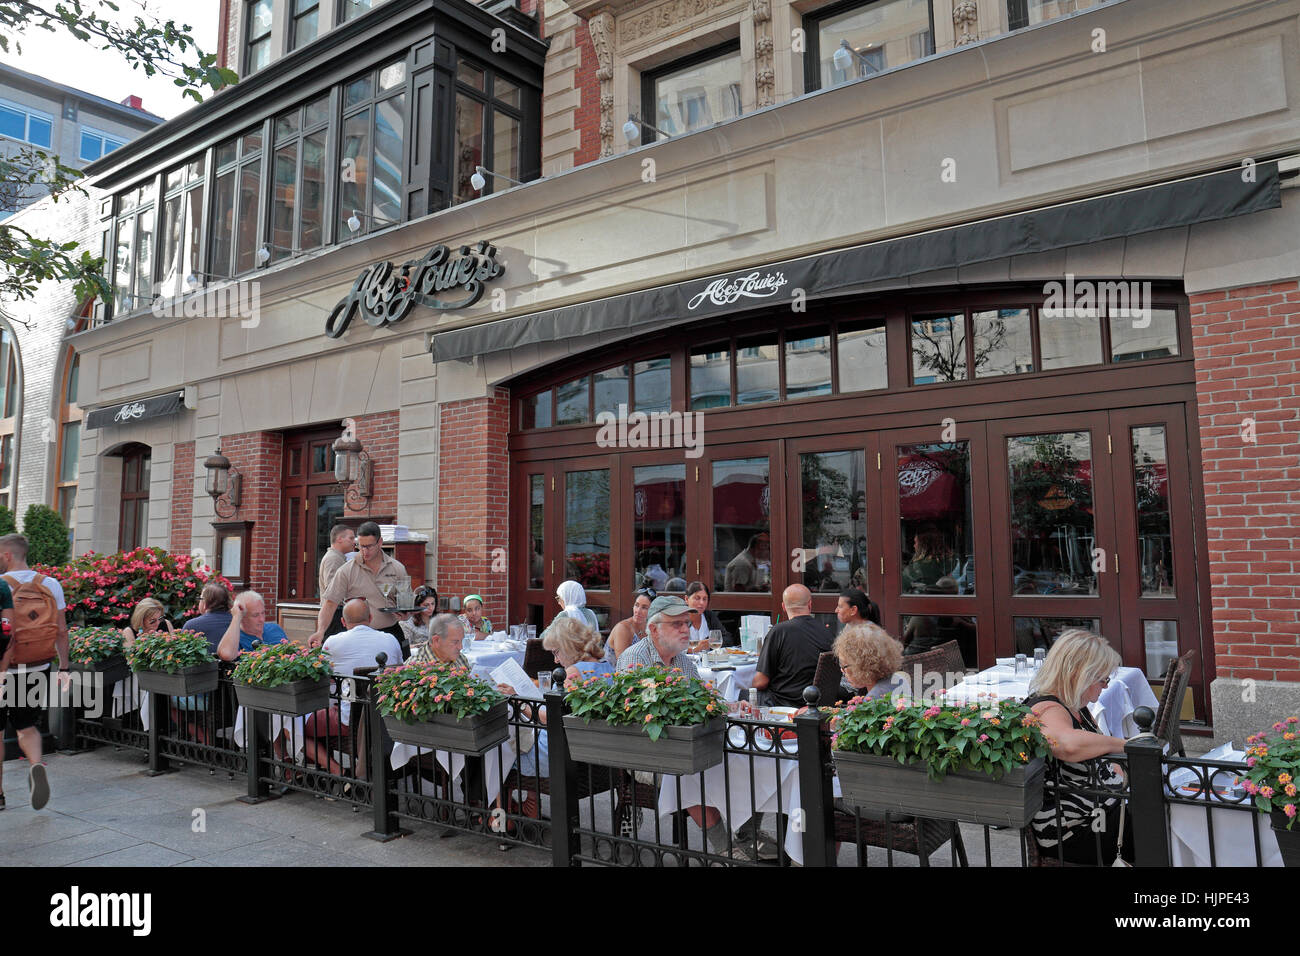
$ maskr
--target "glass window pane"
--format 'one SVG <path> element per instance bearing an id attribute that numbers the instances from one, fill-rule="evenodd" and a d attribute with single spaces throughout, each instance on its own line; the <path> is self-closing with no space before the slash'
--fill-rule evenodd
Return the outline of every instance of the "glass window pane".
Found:
<path id="1" fill-rule="evenodd" d="M 966 380 L 967 374 L 964 314 L 958 313 L 950 315 L 914 318 L 911 326 L 913 384 L 921 384 Z"/>
<path id="2" fill-rule="evenodd" d="M 950 595 L 975 593 L 975 568 L 969 443 L 961 442 L 899 446 L 897 450 L 897 473 L 901 552 L 901 589 L 903 593 Z"/>
<path id="3" fill-rule="evenodd" d="M 204 189 L 201 185 L 188 190 L 185 196 L 188 207 L 185 218 L 183 256 L 180 270 L 178 274 L 183 282 L 188 275 L 202 270 L 199 259 L 201 231 L 204 212 Z"/>
<path id="4" fill-rule="evenodd" d="M 634 514 L 634 588 L 650 586 L 658 590 L 684 591 L 686 584 L 685 506 L 686 484 L 686 464 L 670 464 L 634 468 L 633 510 Z"/>
<path id="5" fill-rule="evenodd" d="M 135 455 L 127 455 L 124 459 L 123 484 L 122 490 L 125 495 L 139 491 L 139 457 Z"/>
<path id="6" fill-rule="evenodd" d="M 1145 674 L 1149 680 L 1163 681 L 1169 664 L 1179 656 L 1177 621 L 1143 621 L 1145 660 Z"/>
<path id="7" fill-rule="evenodd" d="M 183 266 L 184 251 L 183 247 L 185 207 L 185 195 L 181 194 L 166 200 L 162 206 L 161 251 L 159 293 L 166 297 L 173 297 L 185 292 Z"/>
<path id="8" fill-rule="evenodd" d="M 103 143 L 101 137 L 83 130 L 80 137 L 79 154 L 80 160 L 89 162 L 101 158 Z"/>
<path id="9" fill-rule="evenodd" d="M 483 162 L 482 144 L 484 116 L 482 104 L 463 94 L 458 94 L 455 103 L 455 167 L 453 205 L 477 198 L 478 192 L 474 189 L 470 180 L 475 171 L 475 167 Z"/>
<path id="10" fill-rule="evenodd" d="M 133 244 L 135 221 L 135 216 L 118 221 L 114 287 L 116 311 L 121 315 L 133 310 L 131 271 L 134 260 Z"/>
<path id="11" fill-rule="evenodd" d="M 388 91 L 405 85 L 406 76 L 406 64 L 404 59 L 391 63 L 380 70 L 378 80 L 380 91 Z"/>
<path id="12" fill-rule="evenodd" d="M 1015 643 L 1015 652 L 1024 654 L 1032 660 L 1036 648 L 1049 649 L 1063 631 L 1076 628 L 1100 633 L 1100 620 L 1087 618 L 1042 617 L 1015 617 L 1014 621 Z M 1026 593 L 1035 593 L 1031 583 Z"/>
<path id="13" fill-rule="evenodd" d="M 300 110 L 295 109 L 279 116 L 275 122 L 275 142 L 279 143 L 297 134 L 299 130 Z"/>
<path id="14" fill-rule="evenodd" d="M 373 84 L 371 74 L 367 75 L 347 84 L 344 90 L 344 108 L 350 107 L 370 99 L 373 95 Z"/>
<path id="15" fill-rule="evenodd" d="M 76 405 L 78 400 L 80 355 L 73 355 L 67 377 L 67 388 L 65 394 L 65 402 L 69 405 Z"/>
<path id="16" fill-rule="evenodd" d="M 802 552 L 794 558 L 796 572 L 802 566 L 803 582 L 813 592 L 837 592 L 851 586 L 866 588 L 867 535 L 866 530 L 866 475 L 865 452 L 860 450 L 806 453 L 800 456 L 800 473 L 802 512 Z"/>
<path id="17" fill-rule="evenodd" d="M 342 140 L 342 167 L 344 171 L 340 184 L 339 217 L 337 229 L 338 237 L 344 241 L 354 234 L 347 228 L 347 220 L 355 213 L 365 214 L 368 208 L 367 201 L 370 172 L 369 162 L 370 148 L 370 110 L 363 111 L 344 120 Z M 361 220 L 358 234 L 368 231 L 370 227 L 370 220 Z"/>
<path id="18" fill-rule="evenodd" d="M 206 165 L 204 156 L 200 156 L 186 165 L 186 177 L 189 182 L 194 182 L 203 178 Z"/>
<path id="19" fill-rule="evenodd" d="M 786 332 L 785 356 L 786 398 L 790 400 L 831 393 L 831 373 L 830 340 L 828 329 L 815 330 L 800 330 L 794 333 Z"/>
<path id="20" fill-rule="evenodd" d="M 929 4 L 906 0 L 891 0 L 862 6 L 819 21 L 818 32 L 821 88 L 827 87 L 903 64 L 933 52 L 933 41 L 931 37 Z M 841 51 L 841 41 L 847 41 L 853 52 Z"/>
<path id="21" fill-rule="evenodd" d="M 738 405 L 779 400 L 779 379 L 778 350 L 775 334 L 759 339 L 743 340 L 737 344 L 736 367 L 736 393 Z"/>
<path id="22" fill-rule="evenodd" d="M 905 657 L 927 651 L 954 640 L 959 644 L 964 664 L 968 667 L 977 667 L 977 630 L 975 617 L 962 615 L 903 615 L 901 637 Z M 906 658 L 903 663 L 903 671 L 908 671 Z"/>
<path id="23" fill-rule="evenodd" d="M 148 528 L 149 500 L 146 498 L 140 498 L 137 503 L 136 518 L 137 518 L 135 542 L 136 547 L 142 546 L 146 544 L 148 540 Z"/>
<path id="24" fill-rule="evenodd" d="M 1102 363 L 1102 356 L 1099 317 L 1095 311 L 1067 308 L 1059 309 L 1039 308 L 1039 330 L 1042 365 L 1045 370 L 1097 364 Z"/>
<path id="25" fill-rule="evenodd" d="M 1095 542 L 1092 480 L 1091 435 L 1085 431 L 1007 437 L 1014 592 L 1059 596 L 1097 595 L 1097 575 L 1092 569 L 1092 552 Z"/>
<path id="26" fill-rule="evenodd" d="M 184 183 L 184 167 L 180 167 L 167 173 L 165 177 L 164 192 L 170 193 L 174 190 L 179 189 Z"/>
<path id="27" fill-rule="evenodd" d="M 328 121 L 329 115 L 329 96 L 325 95 L 307 104 L 304 111 L 303 129 L 310 129 Z"/>
<path id="28" fill-rule="evenodd" d="M 248 34 L 250 38 L 260 38 L 270 34 L 272 27 L 272 0 L 256 0 L 251 7 Z"/>
<path id="29" fill-rule="evenodd" d="M 520 176 L 519 162 L 520 154 L 520 125 L 519 121 L 500 111 L 493 111 L 493 171 L 517 180 Z M 509 184 L 502 183 L 503 188 Z"/>
<path id="30" fill-rule="evenodd" d="M 262 127 L 258 126 L 243 135 L 241 145 L 241 158 L 250 156 L 260 150 L 262 146 Z"/>
<path id="31" fill-rule="evenodd" d="M 11 434 L 0 437 L 0 489 L 7 494 L 10 489 L 13 471 L 13 437 Z"/>
<path id="32" fill-rule="evenodd" d="M 222 276 L 230 274 L 234 231 L 235 179 L 234 170 L 220 175 L 216 178 L 215 198 L 213 211 L 212 262 L 211 273 Z"/>
<path id="33" fill-rule="evenodd" d="M 545 565 L 545 526 L 544 513 L 545 491 L 545 475 L 529 475 L 529 522 L 530 532 L 529 555 L 529 589 L 539 589 L 544 587 Z"/>
<path id="34" fill-rule="evenodd" d="M 124 144 L 120 142 L 107 138 L 103 140 L 104 146 L 104 153 L 107 154 L 119 148 Z"/>
<path id="35" fill-rule="evenodd" d="M 458 63 L 456 80 L 461 83 L 481 91 L 485 89 L 484 80 L 484 71 L 480 68 L 463 60 Z"/>
<path id="36" fill-rule="evenodd" d="M 277 149 L 274 154 L 271 231 L 270 261 L 274 262 L 292 256 L 294 220 L 295 215 L 298 144 L 295 142 Z"/>
<path id="37" fill-rule="evenodd" d="M 0 134 L 18 140 L 24 140 L 26 136 L 26 121 L 27 117 L 24 112 L 4 106 L 0 106 Z"/>
<path id="38" fill-rule="evenodd" d="M 342 0 L 340 9 L 341 21 L 345 22 L 360 16 L 372 7 L 372 0 Z"/>
<path id="39" fill-rule="evenodd" d="M 253 268 L 255 264 L 255 254 L 259 239 L 258 216 L 260 184 L 260 160 L 241 166 L 240 175 L 238 234 L 236 253 L 236 273 L 242 273 Z"/>
<path id="40" fill-rule="evenodd" d="M 322 130 L 303 138 L 302 200 L 299 205 L 300 223 L 299 247 L 305 251 L 320 246 L 323 240 L 325 156 L 326 131 Z"/>
<path id="41" fill-rule="evenodd" d="M 550 427 L 552 423 L 551 407 L 552 403 L 552 394 L 550 389 L 524 399 L 522 428 L 539 428 Z"/>
<path id="42" fill-rule="evenodd" d="M 521 109 L 521 97 L 520 88 L 511 82 L 497 75 L 494 79 L 493 95 L 496 100 L 506 105 Z"/>
<path id="43" fill-rule="evenodd" d="M 125 213 L 134 210 L 139 204 L 139 189 L 130 189 L 118 195 L 118 213 Z"/>
<path id="44" fill-rule="evenodd" d="M 312 42 L 319 35 L 319 8 L 314 5 L 311 10 L 295 19 L 293 30 L 293 50 Z"/>
<path id="45" fill-rule="evenodd" d="M 312 445 L 312 474 L 333 473 L 334 458 L 332 444 L 325 443 Z"/>
<path id="46" fill-rule="evenodd" d="M 51 144 L 51 121 L 31 115 L 29 122 L 29 142 L 39 147 L 49 148 Z"/>
<path id="47" fill-rule="evenodd" d="M 563 425 L 584 423 L 591 420 L 590 410 L 589 381 L 588 376 L 575 380 L 556 387 L 556 425 Z"/>
<path id="48" fill-rule="evenodd" d="M 1028 24 L 1032 25 L 1077 11 L 1079 7 L 1078 0 L 1025 0 Z"/>
<path id="49" fill-rule="evenodd" d="M 152 272 L 153 250 L 153 226 L 155 217 L 153 211 L 149 210 L 137 217 L 135 255 L 135 300 L 134 307 L 138 309 L 148 307 L 153 300 L 153 277 Z"/>
<path id="50" fill-rule="evenodd" d="M 657 411 L 666 412 L 671 410 L 671 359 L 667 357 L 635 362 L 634 367 L 635 410 L 648 413 Z"/>
<path id="51" fill-rule="evenodd" d="M 140 487 L 139 491 L 148 492 L 150 483 L 151 465 L 151 455 L 146 453 L 141 456 Z"/>
<path id="52" fill-rule="evenodd" d="M 998 310 L 976 312 L 972 314 L 976 378 L 1034 372 L 1034 366 L 1030 311 L 1026 309 L 1000 309 Z"/>
<path id="53" fill-rule="evenodd" d="M 731 405 L 730 358 L 729 346 L 724 343 L 692 351 L 690 362 L 690 410 L 700 410 Z"/>
<path id="54" fill-rule="evenodd" d="M 234 162 L 237 157 L 237 140 L 232 140 L 217 146 L 215 156 L 215 161 L 218 168 L 224 167 L 230 163 Z"/>
<path id="55" fill-rule="evenodd" d="M 624 365 L 595 373 L 594 378 L 595 405 L 594 410 L 596 414 L 607 411 L 616 416 L 627 414 L 629 401 L 628 366 Z"/>
<path id="56" fill-rule="evenodd" d="M 379 223 L 401 221 L 404 155 L 405 93 L 379 102 L 376 107 L 376 120 L 372 214 Z"/>
<path id="57" fill-rule="evenodd" d="M 653 124 L 667 136 L 695 131 L 741 115 L 741 52 L 737 50 L 656 78 L 653 93 L 656 106 L 656 118 Z"/>
<path id="58" fill-rule="evenodd" d="M 848 392 L 886 388 L 888 384 L 886 345 L 886 331 L 883 323 L 863 326 L 841 326 L 837 334 L 839 385 L 840 392 Z"/>
<path id="59" fill-rule="evenodd" d="M 77 481 L 79 454 L 80 422 L 70 422 L 63 425 L 62 438 L 61 458 L 59 472 L 59 482 Z"/>
<path id="60" fill-rule="evenodd" d="M 77 486 L 59 487 L 57 496 L 59 513 L 65 524 L 71 529 L 75 529 L 75 513 Z"/>
<path id="61" fill-rule="evenodd" d="M 578 581 L 586 590 L 607 590 L 610 585 L 610 502 L 609 470 L 597 470 L 570 472 L 565 475 L 566 510 L 565 515 L 565 578 Z"/>
<path id="62" fill-rule="evenodd" d="M 1174 596 L 1174 555 L 1172 543 L 1168 477 L 1168 461 L 1166 431 L 1163 426 L 1146 426 L 1131 429 L 1137 513 L 1138 545 L 1143 596 Z"/>
<path id="63" fill-rule="evenodd" d="M 731 592 L 771 592 L 770 485 L 769 458 L 756 458 L 716 461 L 712 463 L 713 524 L 712 531 L 713 589 Z"/>
<path id="64" fill-rule="evenodd" d="M 1111 357 L 1113 362 L 1139 361 L 1180 355 L 1177 330 L 1177 312 L 1173 309 L 1149 309 L 1142 314 L 1135 316 L 1136 308 L 1128 315 L 1111 315 L 1109 319 L 1111 339 Z"/>

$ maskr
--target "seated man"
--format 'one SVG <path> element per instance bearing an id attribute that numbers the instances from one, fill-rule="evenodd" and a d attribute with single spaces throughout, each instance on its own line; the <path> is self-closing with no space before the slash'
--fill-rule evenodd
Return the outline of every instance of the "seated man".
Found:
<path id="1" fill-rule="evenodd" d="M 805 688 L 813 683 L 819 655 L 832 649 L 834 637 L 830 630 L 814 618 L 811 611 L 811 591 L 801 583 L 786 588 L 782 595 L 783 607 L 789 619 L 773 626 L 766 636 L 753 680 L 752 686 L 760 691 L 760 699 L 765 706 L 802 707 L 804 702 L 802 694 Z"/>
<path id="2" fill-rule="evenodd" d="M 412 655 L 412 661 L 441 661 L 447 663 L 456 663 L 467 668 L 473 667 L 462 653 L 464 634 L 464 630 L 457 616 L 449 613 L 441 613 L 434 616 L 428 624 L 429 642 L 421 647 Z"/>
<path id="3" fill-rule="evenodd" d="M 214 656 L 232 620 L 231 607 L 231 593 L 222 585 L 211 581 L 202 588 L 197 616 L 185 621 L 182 628 L 201 633 L 207 638 Z"/>
<path id="4" fill-rule="evenodd" d="M 236 661 L 244 651 L 251 650 L 254 642 L 260 641 L 264 645 L 276 645 L 288 639 L 282 628 L 274 622 L 267 621 L 265 603 L 259 592 L 248 590 L 238 595 L 234 602 L 230 622 L 217 648 L 217 658 L 227 661 Z"/>
<path id="5" fill-rule="evenodd" d="M 384 666 L 397 666 L 403 660 L 399 643 L 391 634 L 370 628 L 370 610 L 365 600 L 357 598 L 349 601 L 343 606 L 342 619 L 346 630 L 327 638 L 322 646 L 331 659 L 332 671 L 336 676 L 352 677 L 358 668 L 376 667 L 376 655 L 383 653 L 388 657 Z M 307 754 L 319 767 L 327 767 L 333 775 L 342 775 L 342 768 L 333 758 L 333 753 L 342 737 L 350 735 L 351 702 L 343 700 L 338 708 L 332 705 L 308 716 L 304 725 L 305 748 Z"/>

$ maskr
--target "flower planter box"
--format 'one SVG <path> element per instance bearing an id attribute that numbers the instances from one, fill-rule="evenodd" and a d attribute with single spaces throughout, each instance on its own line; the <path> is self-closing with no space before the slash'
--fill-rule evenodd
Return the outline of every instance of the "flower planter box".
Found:
<path id="1" fill-rule="evenodd" d="M 1045 765 L 1043 759 L 1036 759 L 995 779 L 984 773 L 969 770 L 951 771 L 939 783 L 931 779 L 923 763 L 901 765 L 892 757 L 835 751 L 833 757 L 845 804 L 868 810 L 934 819 L 956 820 L 978 824 L 1024 827 L 1041 808 Z"/>
<path id="2" fill-rule="evenodd" d="M 504 742 L 508 736 L 508 705 L 503 702 L 490 708 L 487 712 L 461 719 L 445 714 L 431 715 L 427 720 L 415 723 L 406 723 L 391 716 L 385 716 L 384 721 L 390 735 L 395 741 L 412 746 L 470 754 L 481 754 Z"/>
<path id="3" fill-rule="evenodd" d="M 701 725 L 666 727 L 658 741 L 651 740 L 639 725 L 611 725 L 605 721 L 597 720 L 587 723 L 583 718 L 567 715 L 563 719 L 570 757 L 576 761 L 609 767 L 678 775 L 695 774 L 722 762 L 723 756 L 725 719 L 717 718 Z"/>
<path id="4" fill-rule="evenodd" d="M 174 673 L 146 670 L 140 670 L 135 672 L 139 688 L 146 691 L 177 697 L 194 695 L 214 691 L 218 684 L 218 664 L 214 661 L 184 668 Z"/>
<path id="5" fill-rule="evenodd" d="M 298 716 L 312 713 L 329 705 L 330 678 L 306 679 L 268 688 L 235 681 L 236 696 L 240 706 L 288 716 Z"/>
<path id="6" fill-rule="evenodd" d="M 117 654 L 92 664 L 84 664 L 75 662 L 70 665 L 71 670 L 89 674 L 97 673 L 102 674 L 103 686 L 106 691 L 110 691 L 115 684 L 128 678 L 131 673 L 130 668 L 123 655 Z"/>
<path id="7" fill-rule="evenodd" d="M 1300 867 L 1300 822 L 1296 823 L 1289 831 L 1286 826 L 1290 821 L 1283 811 L 1274 809 L 1270 813 L 1272 827 L 1285 867 Z"/>

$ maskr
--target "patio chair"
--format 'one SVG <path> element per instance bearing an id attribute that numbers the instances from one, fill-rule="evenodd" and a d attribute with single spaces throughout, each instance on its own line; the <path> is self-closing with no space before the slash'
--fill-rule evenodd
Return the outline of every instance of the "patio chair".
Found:
<path id="1" fill-rule="evenodd" d="M 892 848 L 892 852 L 916 855 L 920 867 L 929 867 L 929 856 L 951 840 L 960 867 L 969 865 L 959 826 L 955 822 L 909 817 L 891 818 L 889 822 L 858 817 L 853 813 L 837 807 L 834 811 L 834 833 L 838 841 L 856 844 L 864 849 L 869 846 Z"/>
<path id="2" fill-rule="evenodd" d="M 959 643 L 954 640 L 940 645 L 928 651 L 903 658 L 902 669 L 911 684 L 913 695 L 920 696 L 925 690 L 925 675 L 933 673 L 943 675 L 942 686 L 938 688 L 940 692 L 949 688 L 960 681 L 950 680 L 950 675 L 965 675 L 965 665 Z"/>
<path id="3" fill-rule="evenodd" d="M 530 678 L 536 678 L 541 670 L 552 671 L 558 666 L 553 654 L 544 648 L 540 638 L 528 638 L 522 668 Z"/>
<path id="4" fill-rule="evenodd" d="M 1180 717 L 1191 674 L 1191 660 L 1196 651 L 1190 650 L 1171 662 L 1164 677 L 1163 692 L 1153 727 L 1153 733 L 1158 739 L 1168 742 L 1170 752 L 1175 752 L 1180 756 L 1186 756 L 1181 736 Z"/>
<path id="5" fill-rule="evenodd" d="M 833 706 L 846 695 L 841 684 L 842 672 L 837 657 L 833 652 L 824 652 L 819 655 L 814 676 L 813 683 L 819 692 L 818 702 L 820 706 Z"/>

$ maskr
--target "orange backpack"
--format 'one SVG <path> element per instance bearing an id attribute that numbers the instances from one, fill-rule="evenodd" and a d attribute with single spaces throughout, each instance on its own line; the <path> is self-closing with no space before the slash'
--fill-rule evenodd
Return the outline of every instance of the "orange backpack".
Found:
<path id="1" fill-rule="evenodd" d="M 41 585 L 45 578 L 38 574 L 29 582 L 21 583 L 10 575 L 2 576 L 12 593 L 14 607 L 12 637 L 12 663 L 16 665 L 38 665 L 52 661 L 56 655 L 56 641 L 59 631 L 59 610 L 53 594 Z"/>

